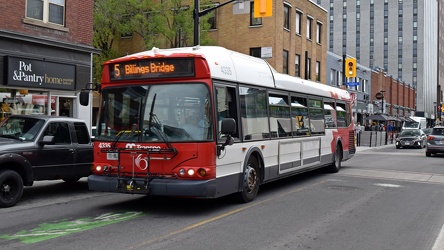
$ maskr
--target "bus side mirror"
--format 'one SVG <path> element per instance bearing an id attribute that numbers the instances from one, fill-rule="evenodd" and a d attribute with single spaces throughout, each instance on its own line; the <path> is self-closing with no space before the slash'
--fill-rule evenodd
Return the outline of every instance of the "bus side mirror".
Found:
<path id="1" fill-rule="evenodd" d="M 229 146 L 234 144 L 234 140 L 232 136 L 232 135 L 236 133 L 236 121 L 232 118 L 223 118 L 221 122 L 221 133 L 227 135 L 226 140 L 223 144 L 217 146 L 217 155 L 220 156 L 222 151 L 224 150 L 226 146 Z"/>
<path id="2" fill-rule="evenodd" d="M 236 133 L 236 121 L 232 118 L 223 118 L 221 122 L 221 132 L 222 134 L 226 134 L 231 135 Z"/>

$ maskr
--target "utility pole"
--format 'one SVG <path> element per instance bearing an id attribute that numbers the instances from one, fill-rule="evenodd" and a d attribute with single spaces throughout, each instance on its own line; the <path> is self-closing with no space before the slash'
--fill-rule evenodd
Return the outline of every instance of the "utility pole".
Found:
<path id="1" fill-rule="evenodd" d="M 193 14 L 194 22 L 194 46 L 196 46 L 200 44 L 200 17 L 218 8 L 235 1 L 240 1 L 238 0 L 230 0 L 226 2 L 204 10 L 199 12 L 200 8 L 199 0 L 194 0 L 194 10 Z"/>

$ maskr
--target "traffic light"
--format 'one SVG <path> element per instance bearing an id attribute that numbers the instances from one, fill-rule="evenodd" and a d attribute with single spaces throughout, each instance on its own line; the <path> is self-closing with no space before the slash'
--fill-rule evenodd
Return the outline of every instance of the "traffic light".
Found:
<path id="1" fill-rule="evenodd" d="M 254 18 L 267 17 L 272 16 L 272 0 L 254 0 Z"/>
<path id="2" fill-rule="evenodd" d="M 441 104 L 441 112 L 444 112 L 444 104 Z"/>
<path id="3" fill-rule="evenodd" d="M 345 63 L 345 76 L 348 77 L 356 77 L 356 59 L 354 58 L 346 58 Z"/>

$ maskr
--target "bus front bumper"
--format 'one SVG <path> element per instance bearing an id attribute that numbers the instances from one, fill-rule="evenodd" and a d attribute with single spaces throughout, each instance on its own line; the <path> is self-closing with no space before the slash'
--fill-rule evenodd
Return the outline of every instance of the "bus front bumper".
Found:
<path id="1" fill-rule="evenodd" d="M 193 180 L 161 179 L 153 179 L 147 184 L 143 178 L 134 178 L 132 183 L 130 179 L 121 179 L 119 186 L 117 177 L 106 176 L 90 175 L 88 178 L 88 185 L 90 190 L 94 191 L 139 194 L 165 196 L 191 197 L 198 198 L 213 198 L 217 197 L 216 190 L 216 180 L 203 180 L 199 181 Z"/>

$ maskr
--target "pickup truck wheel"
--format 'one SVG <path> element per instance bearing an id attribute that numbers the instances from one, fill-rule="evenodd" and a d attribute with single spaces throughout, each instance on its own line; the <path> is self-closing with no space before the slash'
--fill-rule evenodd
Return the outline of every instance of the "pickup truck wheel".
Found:
<path id="1" fill-rule="evenodd" d="M 61 179 L 64 181 L 68 183 L 75 183 L 81 178 L 64 178 L 66 179 Z"/>
<path id="2" fill-rule="evenodd" d="M 21 177 L 17 172 L 10 170 L 2 170 L 0 173 L 0 207 L 10 207 L 15 205 L 20 199 L 22 195 L 23 191 L 23 181 Z"/>

